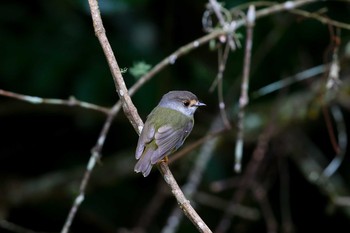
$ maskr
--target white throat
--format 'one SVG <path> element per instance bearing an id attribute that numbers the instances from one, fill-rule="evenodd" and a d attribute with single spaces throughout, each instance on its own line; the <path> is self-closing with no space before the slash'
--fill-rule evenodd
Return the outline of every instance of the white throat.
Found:
<path id="1" fill-rule="evenodd" d="M 172 109 L 180 112 L 187 116 L 193 116 L 197 108 L 197 106 L 184 106 L 182 102 L 174 101 L 161 101 L 159 104 L 160 107 L 163 107 Z"/>

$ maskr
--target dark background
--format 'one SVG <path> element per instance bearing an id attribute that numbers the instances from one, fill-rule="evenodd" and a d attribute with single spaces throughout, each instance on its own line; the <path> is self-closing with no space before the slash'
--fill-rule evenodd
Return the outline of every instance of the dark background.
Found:
<path id="1" fill-rule="evenodd" d="M 312 182 L 310 166 L 304 170 L 300 167 L 308 161 L 305 157 L 314 158 L 323 154 L 324 166 L 335 156 L 323 110 L 334 104 L 340 107 L 349 129 L 349 51 L 345 49 L 350 37 L 349 31 L 342 29 L 340 49 L 342 86 L 335 98 L 330 101 L 315 94 L 325 75 L 292 85 L 283 91 L 252 100 L 246 115 L 258 117 L 258 127 L 247 128 L 243 173 L 251 158 L 259 137 L 267 125 L 272 113 L 288 115 L 273 124 L 276 129 L 269 143 L 263 164 L 255 180 L 266 189 L 268 202 L 274 218 L 269 217 L 262 212 L 251 187 L 240 203 L 260 211 L 260 216 L 256 221 L 234 216 L 229 232 L 267 232 L 269 220 L 274 219 L 279 232 L 347 232 L 350 226 L 350 205 L 335 205 L 336 196 L 349 196 L 350 171 L 348 153 L 335 178 L 329 181 L 333 188 L 327 189 L 327 184 Z M 105 119 L 103 114 L 79 107 L 36 105 L 0 96 L 0 218 L 35 231 L 56 232 L 60 231 L 78 190 L 80 180 Z M 33 96 L 68 99 L 71 95 L 80 100 L 111 108 L 118 99 L 107 63 L 94 32 L 87 1 L 52 0 L 48 1 L 24 1 L 6 0 L 0 2 L 0 50 L 1 54 L 0 73 L 0 89 Z M 113 123 L 102 151 L 103 157 L 93 174 L 83 203 L 73 223 L 71 232 L 128 232 L 140 225 L 153 196 L 159 195 L 159 189 L 167 190 L 156 168 L 148 178 L 133 173 L 134 157 L 137 135 L 123 114 L 119 114 Z M 141 60 L 153 66 L 181 46 L 205 35 L 201 22 L 207 1 L 113 0 L 100 0 L 99 5 L 108 37 L 120 67 L 129 68 Z M 330 29 L 326 24 L 286 12 L 282 12 L 257 20 L 254 31 L 250 92 L 253 92 L 266 85 L 304 70 L 331 61 L 331 46 Z M 208 91 L 217 73 L 217 53 L 205 45 L 182 57 L 159 73 L 136 93 L 133 100 L 143 120 L 165 92 L 176 88 L 193 91 L 207 106 L 196 113 L 196 125 L 186 144 L 193 142 L 206 134 L 210 124 L 218 113 L 217 91 Z M 232 169 L 235 139 L 236 108 L 243 64 L 245 27 L 237 30 L 243 47 L 231 53 L 224 74 L 223 89 L 234 128 L 222 136 L 205 173 L 199 189 L 228 201 L 241 187 L 235 186 L 217 194 L 210 188 L 213 181 L 240 178 Z M 309 11 L 327 9 L 326 16 L 350 24 L 350 2 L 327 1 L 309 5 L 302 8 Z M 162 207 L 144 230 L 148 232 L 160 232 L 175 204 L 174 198 L 166 194 L 160 201 Z M 198 149 L 170 166 L 180 184 L 184 183 L 194 161 Z M 214 231 L 221 218 L 224 210 L 198 204 L 196 209 Z M 186 218 L 181 225 L 180 232 L 196 232 L 194 228 Z M 125 72 L 124 78 L 128 88 L 137 81 L 129 72 Z M 225 7 L 229 9 L 247 1 L 225 1 Z M 284 223 L 283 206 L 289 210 L 291 221 Z M 289 116 L 288 112 L 294 113 L 306 109 L 300 116 Z M 318 152 L 308 154 L 309 148 L 316 148 Z M 10 232 L 0 227 L 0 232 Z"/>

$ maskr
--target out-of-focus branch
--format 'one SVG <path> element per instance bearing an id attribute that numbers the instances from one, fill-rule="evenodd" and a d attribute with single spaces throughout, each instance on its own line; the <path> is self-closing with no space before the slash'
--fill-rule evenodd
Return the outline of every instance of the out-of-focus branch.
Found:
<path id="1" fill-rule="evenodd" d="M 227 61 L 230 50 L 230 47 L 228 41 L 223 48 L 220 46 L 218 49 L 218 71 L 216 77 L 209 90 L 212 92 L 214 89 L 216 85 L 217 85 L 219 108 L 222 120 L 224 123 L 226 128 L 229 129 L 231 128 L 231 125 L 228 119 L 226 111 L 226 106 L 224 101 L 223 84 L 223 75 L 226 68 Z M 215 0 L 216 4 L 218 4 Z"/>
<path id="2" fill-rule="evenodd" d="M 294 75 L 284 78 L 280 80 L 267 85 L 263 87 L 252 93 L 252 98 L 257 98 L 271 93 L 286 87 L 299 81 L 305 80 L 314 77 L 323 73 L 327 70 L 327 68 L 328 64 L 323 64 L 305 70 L 298 73 Z"/>
<path id="3" fill-rule="evenodd" d="M 246 19 L 247 23 L 247 30 L 245 50 L 244 62 L 243 71 L 243 75 L 241 87 L 241 94 L 239 100 L 239 106 L 238 121 L 237 125 L 238 129 L 236 142 L 235 153 L 235 160 L 234 169 L 237 173 L 241 171 L 241 162 L 243 154 L 244 134 L 244 122 L 245 108 L 249 102 L 248 92 L 249 86 L 250 67 L 253 39 L 253 29 L 255 22 L 256 14 L 254 5 L 251 5 L 248 10 Z"/>
<path id="4" fill-rule="evenodd" d="M 97 111 L 107 114 L 109 113 L 109 109 L 105 107 L 78 100 L 74 97 L 72 95 L 69 99 L 65 100 L 64 99 L 48 98 L 41 98 L 41 97 L 25 95 L 12 92 L 0 89 L 0 95 L 20 100 L 34 104 L 44 104 L 59 105 L 72 106 L 76 106 Z"/>
<path id="5" fill-rule="evenodd" d="M 279 4 L 276 4 L 276 2 L 270 1 L 254 1 L 242 4 L 231 9 L 230 10 L 231 12 L 241 10 L 243 10 L 247 8 L 251 5 L 253 5 L 257 7 L 266 7 L 265 10 L 267 11 L 257 13 L 257 17 L 264 16 L 267 14 L 271 14 L 272 12 L 276 12 L 281 10 L 281 8 L 288 10 L 288 8 L 293 7 L 290 10 L 291 13 L 302 16 L 306 18 L 311 18 L 316 20 L 324 24 L 335 26 L 335 27 L 350 30 L 350 24 L 345 23 L 334 20 L 321 15 L 317 13 L 314 13 L 299 9 L 295 9 L 300 6 L 299 4 L 305 5 L 303 4 L 307 4 L 318 1 L 316 0 L 301 0 L 297 2 L 295 1 L 287 1 L 283 3 Z M 345 2 L 347 1 L 345 0 L 333 0 L 331 1 Z M 328 0 L 328 2 L 330 1 L 332 0 Z"/>

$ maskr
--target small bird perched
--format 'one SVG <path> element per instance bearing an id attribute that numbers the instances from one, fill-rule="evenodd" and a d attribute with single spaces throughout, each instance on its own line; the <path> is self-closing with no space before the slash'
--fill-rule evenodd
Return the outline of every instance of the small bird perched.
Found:
<path id="1" fill-rule="evenodd" d="M 144 177 L 148 176 L 152 168 L 152 166 L 160 161 L 170 154 L 177 150 L 183 143 L 193 128 L 194 120 L 193 116 L 197 108 L 201 106 L 205 106 L 205 104 L 200 102 L 194 94 L 188 91 L 171 91 L 164 95 L 159 103 L 148 116 L 138 141 L 135 156 L 138 161 L 135 166 L 134 171 L 137 172 L 142 172 Z"/>

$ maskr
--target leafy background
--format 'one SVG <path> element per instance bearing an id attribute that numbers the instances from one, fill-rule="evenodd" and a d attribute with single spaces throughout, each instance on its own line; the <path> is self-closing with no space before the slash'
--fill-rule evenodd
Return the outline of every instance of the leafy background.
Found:
<path id="1" fill-rule="evenodd" d="M 57 232 L 61 229 L 69 209 L 76 194 L 93 146 L 105 119 L 103 114 L 78 107 L 35 105 L 0 96 L 0 219 L 4 219 L 34 231 Z M 59 98 L 66 99 L 73 95 L 77 99 L 109 107 L 118 100 L 105 57 L 94 33 L 87 1 L 52 0 L 48 1 L 26 1 L 6 0 L 0 2 L 0 49 L 1 53 L 0 74 L 0 88 L 18 93 L 49 98 Z M 161 207 L 145 230 L 149 232 L 159 232 L 165 224 L 170 212 L 176 203 L 172 197 L 168 195 L 158 172 L 154 172 L 146 179 L 133 173 L 133 154 L 138 137 L 122 113 L 115 120 L 104 147 L 102 160 L 94 173 L 88 188 L 85 200 L 72 226 L 72 232 L 125 232 L 133 230 L 135 226 L 142 225 L 153 196 L 159 195 Z M 324 117 L 318 105 L 314 114 L 312 110 L 314 102 L 306 107 L 309 113 L 298 119 L 289 119 L 285 122 L 276 122 L 279 133 L 275 134 L 265 159 L 267 169 L 264 174 L 269 179 L 260 179 L 268 183 L 268 199 L 281 232 L 290 232 L 288 225 L 283 222 L 281 206 L 290 205 L 292 229 L 296 232 L 320 231 L 345 232 L 349 229 L 349 207 L 333 205 L 331 193 L 327 193 L 321 186 L 311 182 L 287 150 L 277 149 L 278 145 L 313 145 L 326 155 L 326 159 L 330 161 L 334 155 Z M 106 30 L 120 67 L 129 69 L 139 62 L 144 62 L 153 66 L 181 46 L 204 35 L 201 20 L 207 1 L 105 0 L 99 2 Z M 327 49 L 331 42 L 328 26 L 317 21 L 284 12 L 257 20 L 254 35 L 250 91 L 253 92 L 266 85 L 314 66 L 331 61 Z M 218 112 L 217 92 L 208 91 L 217 73 L 217 52 L 204 45 L 180 59 L 158 74 L 135 94 L 133 100 L 143 120 L 165 92 L 174 89 L 186 89 L 196 93 L 208 106 L 197 113 L 195 129 L 187 140 L 188 144 L 203 136 Z M 211 186 L 214 181 L 241 177 L 232 171 L 235 137 L 234 129 L 222 137 L 209 164 L 200 187 L 200 191 L 212 193 Z M 272 94 L 252 101 L 248 112 L 269 115 L 277 100 L 284 102 L 285 111 L 289 113 L 299 110 L 288 102 L 290 96 L 303 107 L 308 95 L 315 87 L 321 76 L 313 80 L 295 84 L 280 93 Z M 239 96 L 239 87 L 243 63 L 243 48 L 231 52 L 224 75 L 224 91 L 229 109 L 235 109 Z M 341 90 L 345 97 L 341 106 L 348 129 L 349 110 L 348 87 L 349 76 L 347 44 L 350 37 L 349 31 L 342 29 L 340 52 L 342 59 L 342 77 L 345 85 Z M 350 3 L 330 1 L 310 5 L 303 8 L 312 11 L 327 8 L 327 16 L 338 21 L 349 23 Z M 265 232 L 268 221 L 262 213 L 256 221 L 238 217 L 232 220 L 231 232 Z M 170 166 L 180 184 L 184 183 L 194 161 L 198 149 Z M 199 213 L 214 230 L 224 211 L 209 207 L 202 203 L 197 206 Z M 243 170 L 251 157 L 259 135 L 264 130 L 260 126 L 247 135 Z M 342 182 L 338 187 L 345 196 L 349 195 L 349 159 L 347 153 L 338 173 Z M 281 191 L 284 187 L 280 163 L 284 164 L 289 181 L 287 201 L 282 198 Z M 241 204 L 261 210 L 252 194 L 247 194 Z M 214 195 L 228 201 L 239 186 Z M 286 142 L 286 134 L 297 129 L 306 135 Z M 179 229 L 184 232 L 195 232 L 194 227 L 185 219 Z M 127 71 L 124 75 L 126 84 L 130 86 L 137 80 Z M 224 1 L 225 7 L 231 8 L 247 1 Z M 237 30 L 244 47 L 245 28 Z M 11 232 L 1 228 L 0 232 Z"/>

